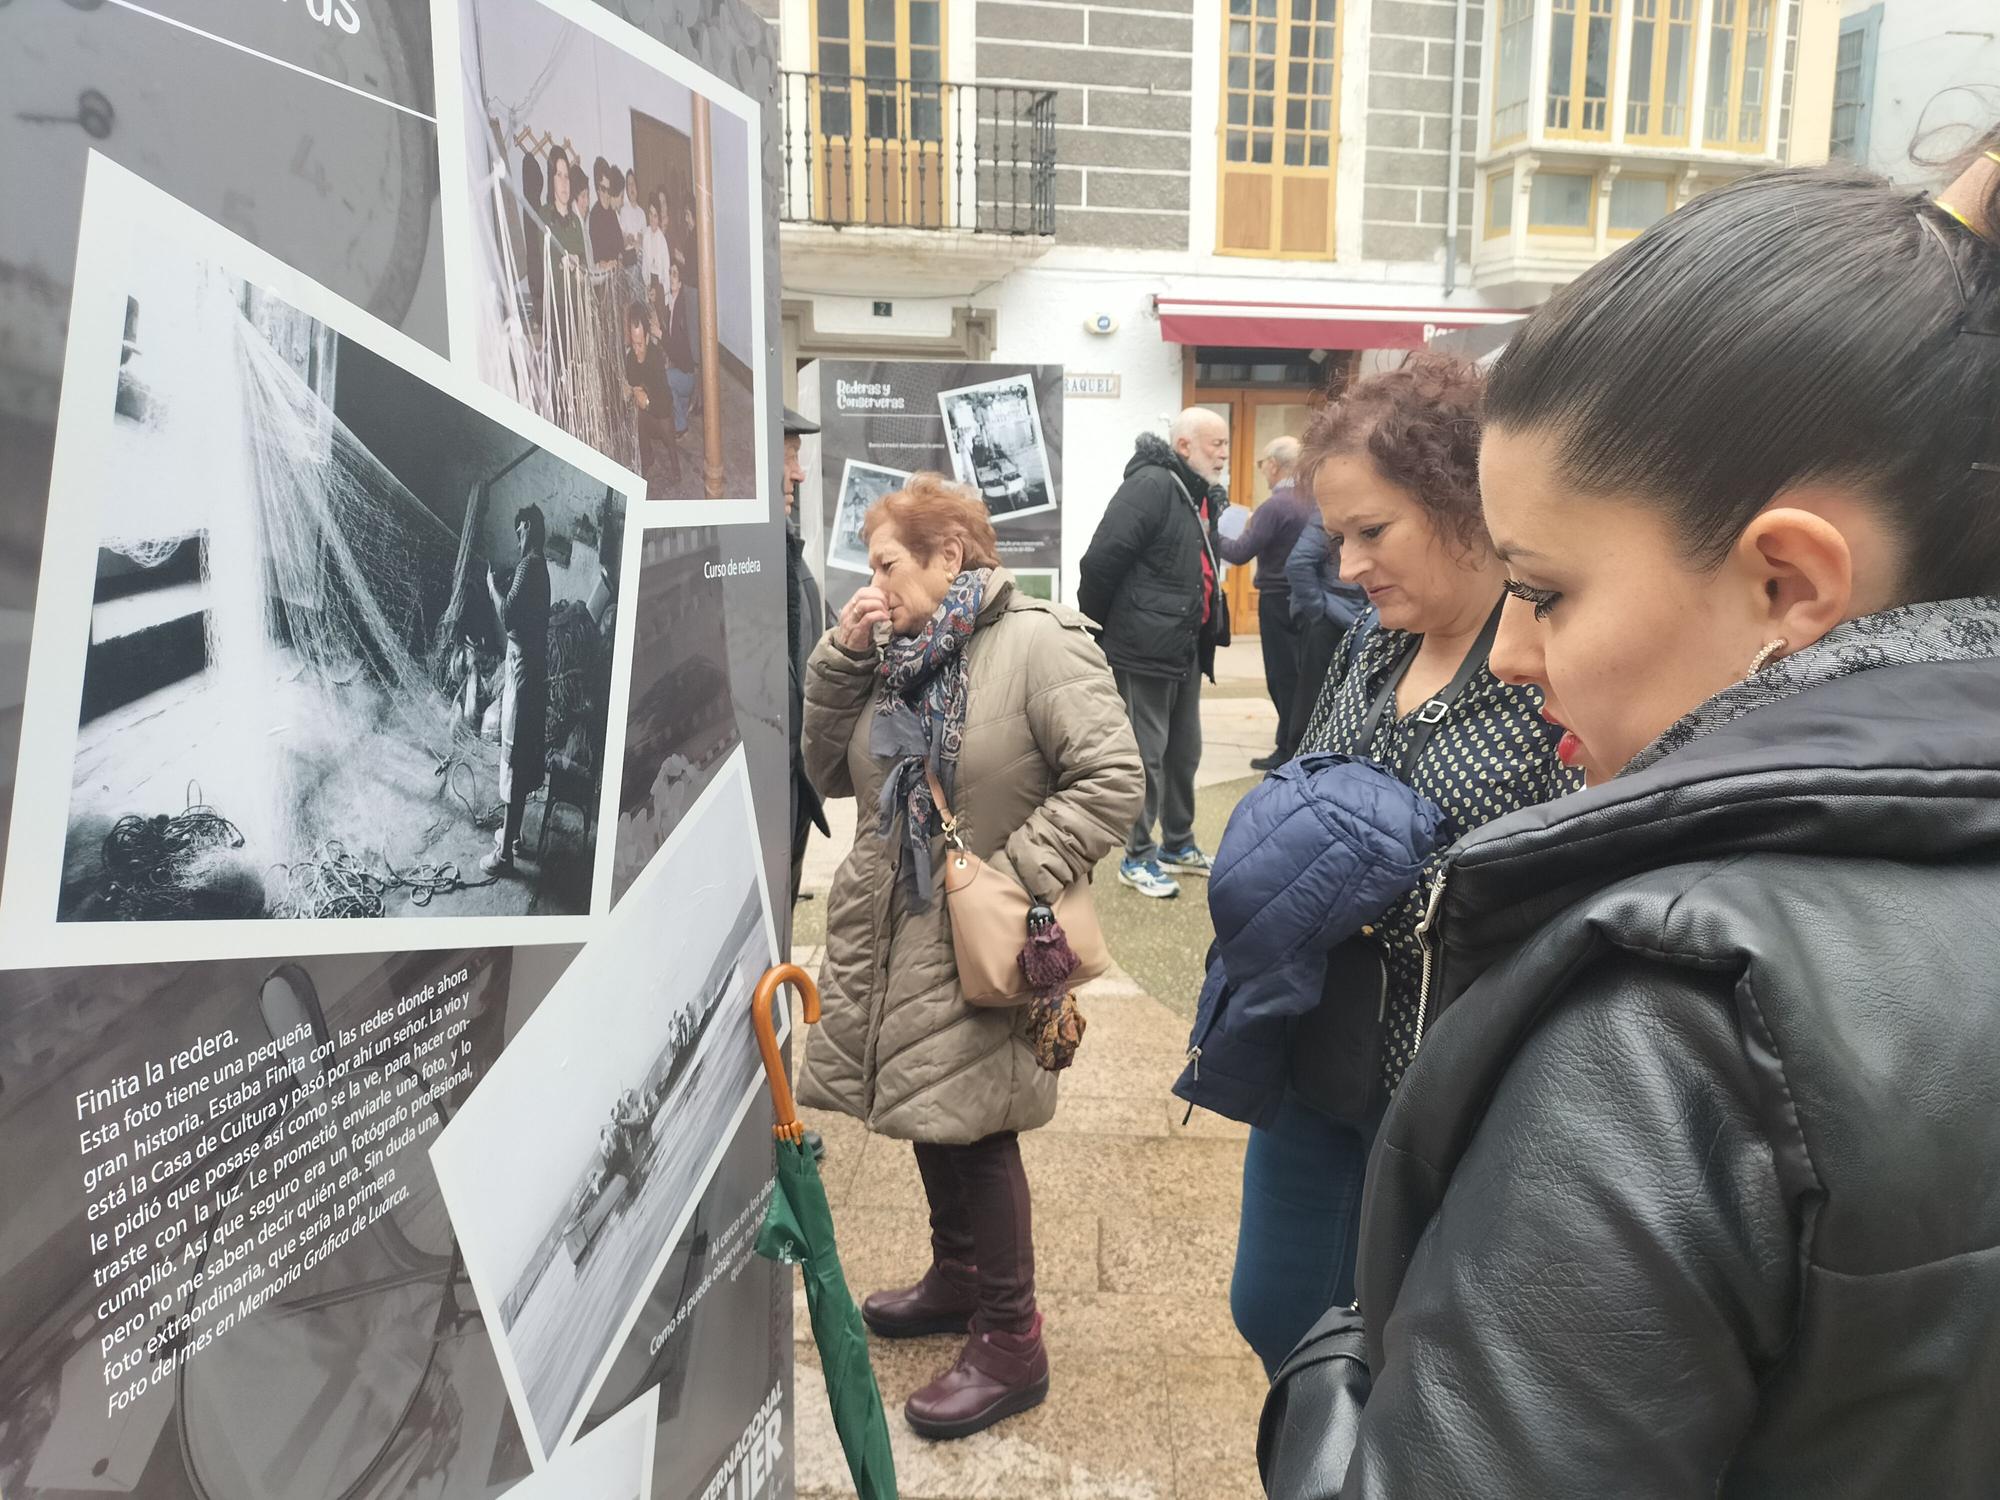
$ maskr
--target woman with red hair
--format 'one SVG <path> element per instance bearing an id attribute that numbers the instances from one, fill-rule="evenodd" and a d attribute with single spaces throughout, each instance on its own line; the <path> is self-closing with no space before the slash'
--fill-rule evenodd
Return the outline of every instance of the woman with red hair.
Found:
<path id="1" fill-rule="evenodd" d="M 951 928 L 935 875 L 943 849 L 943 817 L 930 788 L 933 775 L 970 851 L 1047 906 L 1122 841 L 1143 800 L 1143 765 L 1110 670 L 1078 613 L 1023 593 L 1000 563 L 987 510 L 969 489 L 920 473 L 872 507 L 864 522 L 872 574 L 810 657 L 805 690 L 804 753 L 808 775 L 823 797 L 855 796 L 865 815 L 829 894 L 822 1022 L 807 1035 L 800 1102 L 850 1114 L 879 1134 L 912 1141 L 930 1210 L 932 1262 L 915 1285 L 867 1297 L 862 1314 L 878 1337 L 968 1334 L 955 1364 L 906 1403 L 908 1421 L 927 1438 L 965 1437 L 1045 1399 L 1049 1372 L 1035 1300 L 1030 1198 L 1017 1133 L 1047 1123 L 1056 1108 L 1056 1070 L 1065 1064 L 1023 1009 L 968 1005 L 956 974 Z"/>

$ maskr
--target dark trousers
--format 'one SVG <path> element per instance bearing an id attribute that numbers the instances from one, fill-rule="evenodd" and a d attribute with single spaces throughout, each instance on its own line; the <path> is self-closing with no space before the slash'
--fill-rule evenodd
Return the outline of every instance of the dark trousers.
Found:
<path id="1" fill-rule="evenodd" d="M 1015 1132 L 1003 1132 L 967 1145 L 914 1144 L 914 1151 L 929 1204 L 934 1259 L 977 1267 L 978 1307 L 974 1331 L 1029 1332 L 1036 1316 L 1030 1193 Z"/>
<path id="2" fill-rule="evenodd" d="M 1293 734 L 1291 749 L 1295 754 L 1310 724 L 1333 662 L 1345 636 L 1345 629 L 1322 615 L 1306 623 L 1300 637 L 1300 665 L 1290 721 Z"/>
<path id="3" fill-rule="evenodd" d="M 657 463 L 666 470 L 670 479 L 679 478 L 679 459 L 674 426 L 666 414 L 649 408 L 636 412 L 636 425 L 641 457 L 642 474 Z"/>
<path id="4" fill-rule="evenodd" d="M 1155 858 L 1163 847 L 1175 851 L 1192 844 L 1195 806 L 1195 778 L 1202 754 L 1199 659 L 1191 659 L 1184 677 L 1177 680 L 1115 670 L 1114 675 L 1137 740 L 1145 770 L 1145 799 L 1140 816 L 1127 839 L 1126 857 L 1138 862 Z M 1159 838 L 1153 836 L 1157 819 Z"/>
<path id="5" fill-rule="evenodd" d="M 1294 720 L 1294 707 L 1300 673 L 1301 637 L 1290 616 L 1290 590 L 1260 592 L 1258 611 L 1260 637 L 1267 691 L 1278 714 L 1276 750 L 1281 757 L 1290 757 L 1305 726 Z"/>
<path id="6" fill-rule="evenodd" d="M 498 849 L 503 858 L 514 858 L 524 823 L 526 807 L 532 790 L 522 785 L 526 777 L 517 777 L 515 788 L 506 801 L 502 826 L 499 832 Z"/>

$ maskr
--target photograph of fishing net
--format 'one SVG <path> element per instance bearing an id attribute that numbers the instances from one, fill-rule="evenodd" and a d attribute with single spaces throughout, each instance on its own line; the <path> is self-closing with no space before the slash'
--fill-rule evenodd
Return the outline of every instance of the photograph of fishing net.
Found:
<path id="1" fill-rule="evenodd" d="M 101 456 L 96 568 L 58 916 L 63 921 L 584 915 L 591 907 L 626 511 L 617 491 L 300 310 L 211 264 L 164 255 L 136 260 L 128 280 L 117 392 L 85 437 Z M 514 784 L 531 786 L 515 858 L 488 869 L 504 806 L 503 744 L 511 746 Z M 520 573 L 546 569 L 546 605 L 514 617 L 512 644 L 494 604 Z M 546 537 L 524 570 L 522 514 L 539 513 Z"/>
<path id="2" fill-rule="evenodd" d="M 752 499 L 757 495 L 756 371 L 761 365 L 761 217 L 755 208 L 762 169 L 753 152 L 754 120 L 685 80 L 707 76 L 640 32 L 631 41 L 655 54 L 649 61 L 535 0 L 461 0 L 459 14 L 474 277 L 479 281 L 474 335 L 481 379 L 645 478 L 649 500 Z"/>

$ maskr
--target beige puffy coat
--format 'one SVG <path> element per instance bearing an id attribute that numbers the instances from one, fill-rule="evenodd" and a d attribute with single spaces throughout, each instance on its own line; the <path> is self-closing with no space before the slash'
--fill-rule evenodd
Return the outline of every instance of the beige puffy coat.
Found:
<path id="1" fill-rule="evenodd" d="M 803 748 L 808 774 L 822 796 L 858 798 L 857 837 L 829 892 L 822 1023 L 808 1030 L 799 1102 L 848 1113 L 885 1136 L 952 1145 L 1047 1123 L 1056 1108 L 1057 1076 L 1037 1066 L 1025 1036 L 1025 1008 L 976 1008 L 964 1002 L 958 985 L 942 888 L 943 843 L 932 851 L 940 885 L 928 910 L 912 911 L 897 891 L 898 840 L 886 841 L 876 832 L 886 767 L 869 752 L 869 734 L 878 679 L 874 655 L 851 657 L 827 634 L 806 667 Z M 1112 675 L 1080 614 L 1019 592 L 1004 568 L 995 570 L 969 646 L 967 715 L 953 808 L 972 851 L 1046 901 L 1124 841 L 1143 801 L 1143 765 Z"/>

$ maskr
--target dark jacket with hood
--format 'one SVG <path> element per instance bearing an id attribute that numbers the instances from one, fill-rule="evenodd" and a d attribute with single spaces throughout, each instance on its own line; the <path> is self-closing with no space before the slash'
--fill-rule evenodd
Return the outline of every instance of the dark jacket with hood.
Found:
<path id="1" fill-rule="evenodd" d="M 1221 569 L 1212 528 L 1217 510 L 1211 505 L 1205 522 L 1202 513 L 1209 486 L 1159 435 L 1141 434 L 1134 455 L 1080 564 L 1079 609 L 1101 627 L 1100 645 L 1113 668 L 1143 676 L 1181 679 L 1198 659 L 1203 673 L 1213 678 L 1213 650 L 1229 640 L 1226 604 L 1220 588 Z M 1204 594 L 1214 589 L 1208 621 L 1204 622 Z"/>
<path id="2" fill-rule="evenodd" d="M 1458 847 L 1434 898 L 1426 992 L 1436 1020 L 1386 1119 L 1369 1168 L 1358 1289 L 1373 1382 L 1341 1496 L 1755 1497 L 1759 1500 L 1988 1496 L 2000 1489 L 2000 710 L 2000 608 L 1988 601 L 1983 622 L 1952 621 L 1958 658 L 1914 662 L 1864 638 L 1838 675 L 1684 735 L 1674 752 L 1601 787 L 1491 823 Z"/>

